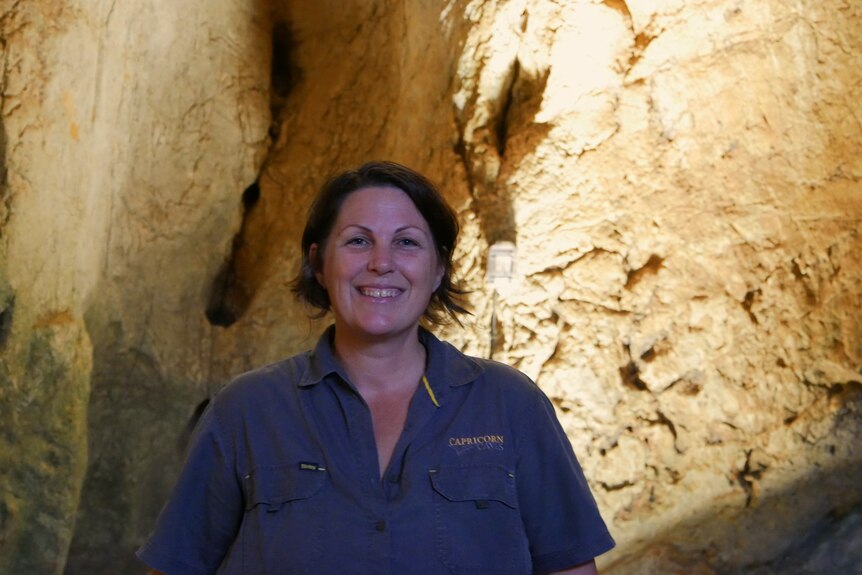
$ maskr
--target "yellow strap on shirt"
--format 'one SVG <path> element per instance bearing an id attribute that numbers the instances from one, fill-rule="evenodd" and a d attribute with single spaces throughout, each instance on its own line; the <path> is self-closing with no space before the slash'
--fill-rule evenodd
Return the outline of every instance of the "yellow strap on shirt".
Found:
<path id="1" fill-rule="evenodd" d="M 426 376 L 423 373 L 422 380 L 426 390 L 430 398 L 435 406 L 439 408 L 440 406 L 439 402 L 438 402 L 434 393 Z"/>

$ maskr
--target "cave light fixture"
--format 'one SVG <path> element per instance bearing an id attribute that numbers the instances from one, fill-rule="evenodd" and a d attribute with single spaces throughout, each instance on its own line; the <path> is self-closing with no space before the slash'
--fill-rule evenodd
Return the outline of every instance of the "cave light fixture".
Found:
<path id="1" fill-rule="evenodd" d="M 502 291 L 504 292 L 513 287 L 516 281 L 517 259 L 517 250 L 515 244 L 509 241 L 499 241 L 490 246 L 488 254 L 486 270 L 486 284 L 492 288 L 492 311 L 489 338 L 489 358 L 493 358 L 497 337 L 497 304 L 498 294 Z"/>

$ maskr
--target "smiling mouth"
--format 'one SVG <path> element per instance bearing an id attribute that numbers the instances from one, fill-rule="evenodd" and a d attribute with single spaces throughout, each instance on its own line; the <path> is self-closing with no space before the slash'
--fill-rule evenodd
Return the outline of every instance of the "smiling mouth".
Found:
<path id="1" fill-rule="evenodd" d="M 401 291 L 397 289 L 385 288 L 361 288 L 360 291 L 364 296 L 375 298 L 389 298 L 396 297 Z"/>

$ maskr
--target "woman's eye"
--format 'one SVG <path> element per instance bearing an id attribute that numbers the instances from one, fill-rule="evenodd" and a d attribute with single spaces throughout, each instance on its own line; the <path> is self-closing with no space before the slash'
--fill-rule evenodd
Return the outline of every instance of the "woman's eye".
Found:
<path id="1" fill-rule="evenodd" d="M 367 244 L 367 240 L 365 238 L 361 237 L 353 237 L 355 238 L 351 238 L 347 241 L 347 245 L 361 246 Z"/>
<path id="2" fill-rule="evenodd" d="M 405 247 L 414 247 L 420 245 L 417 241 L 411 238 L 402 238 L 397 241 L 397 245 Z"/>

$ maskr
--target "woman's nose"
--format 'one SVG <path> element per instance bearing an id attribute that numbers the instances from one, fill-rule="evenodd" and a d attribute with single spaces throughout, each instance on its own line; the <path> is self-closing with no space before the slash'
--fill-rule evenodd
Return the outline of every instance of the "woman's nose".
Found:
<path id="1" fill-rule="evenodd" d="M 369 260 L 369 269 L 378 273 L 386 273 L 392 270 L 392 255 L 390 247 L 378 243 L 372 250 L 371 256 Z"/>

